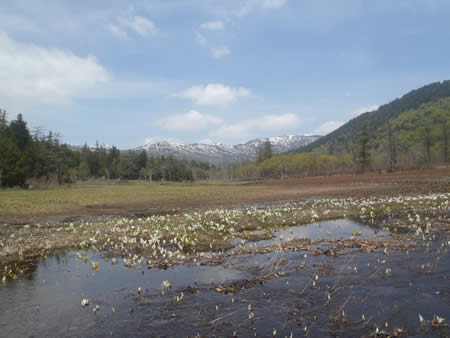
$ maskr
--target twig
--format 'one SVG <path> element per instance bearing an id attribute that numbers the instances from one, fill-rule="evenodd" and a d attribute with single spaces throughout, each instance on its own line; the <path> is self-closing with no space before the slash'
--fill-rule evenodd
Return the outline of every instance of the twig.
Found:
<path id="1" fill-rule="evenodd" d="M 352 296 L 352 294 L 351 294 L 344 303 L 337 311 L 338 312 L 340 312 L 346 305 Z"/>
<path id="2" fill-rule="evenodd" d="M 208 324 L 211 325 L 222 319 L 230 316 L 243 310 L 245 309 L 243 308 L 242 307 L 241 309 L 234 311 L 230 313 L 224 315 L 209 322 Z"/>

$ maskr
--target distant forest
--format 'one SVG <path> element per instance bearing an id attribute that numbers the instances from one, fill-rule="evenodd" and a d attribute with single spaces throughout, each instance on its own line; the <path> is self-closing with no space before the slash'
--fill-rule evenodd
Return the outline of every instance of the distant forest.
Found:
<path id="1" fill-rule="evenodd" d="M 116 147 L 106 148 L 98 144 L 94 147 L 84 146 L 78 149 L 60 142 L 60 138 L 51 132 L 44 134 L 38 130 L 31 132 L 20 114 L 13 121 L 8 121 L 6 112 L 0 110 L 0 185 L 4 187 L 23 187 L 29 184 L 70 183 L 95 178 L 128 180 L 189 181 L 207 179 L 227 179 L 236 180 L 258 179 L 267 177 L 282 178 L 293 176 L 344 174 L 361 173 L 367 171 L 388 171 L 444 165 L 449 165 L 448 146 L 450 119 L 450 81 L 439 82 L 412 91 L 401 98 L 380 107 L 377 111 L 365 113 L 353 119 L 335 131 L 295 152 L 287 154 L 274 154 L 270 142 L 265 142 L 257 151 L 256 161 L 250 161 L 218 169 L 206 163 L 176 159 L 172 157 L 149 157 L 145 150 L 137 151 L 119 151 Z"/>
<path id="2" fill-rule="evenodd" d="M 8 121 L 6 111 L 0 110 L 0 185 L 4 187 L 24 187 L 30 184 L 69 183 L 74 183 L 79 180 L 86 180 L 90 178 L 119 179 L 135 179 L 169 181 L 192 181 L 196 179 L 208 179 L 208 172 L 211 168 L 208 164 L 191 161 L 178 160 L 171 157 L 148 157 L 146 151 L 120 151 L 115 147 L 107 148 L 98 145 L 94 147 L 83 146 L 79 151 L 66 144 L 62 144 L 59 137 L 52 132 L 43 135 L 39 130 L 31 133 L 26 122 L 20 113 L 15 120 Z"/>

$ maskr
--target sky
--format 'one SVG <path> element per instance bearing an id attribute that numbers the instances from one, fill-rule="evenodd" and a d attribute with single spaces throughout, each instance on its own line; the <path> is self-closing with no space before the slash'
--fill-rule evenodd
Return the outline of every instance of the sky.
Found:
<path id="1" fill-rule="evenodd" d="M 31 129 L 51 130 L 61 134 L 63 141 L 74 145 L 102 143 L 126 149 L 157 140 L 191 143 L 195 142 L 237 144 L 254 138 L 298 134 L 326 134 L 361 113 L 372 110 L 423 85 L 450 78 L 450 1 L 446 0 L 226 0 L 80 0 L 1 0 L 0 5 L 0 108 L 7 110 L 10 120 L 21 112 Z"/>

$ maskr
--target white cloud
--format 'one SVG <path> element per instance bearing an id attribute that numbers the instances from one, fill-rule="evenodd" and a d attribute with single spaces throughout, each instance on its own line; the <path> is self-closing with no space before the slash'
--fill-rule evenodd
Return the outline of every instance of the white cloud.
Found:
<path id="1" fill-rule="evenodd" d="M 231 54 L 231 52 L 229 48 L 227 47 L 220 47 L 216 48 L 212 48 L 211 50 L 211 54 L 214 59 L 220 59 Z"/>
<path id="2" fill-rule="evenodd" d="M 286 4 L 287 0 L 245 0 L 247 1 L 243 1 L 243 5 L 237 10 L 233 12 L 236 17 L 244 17 L 251 13 L 253 11 L 259 8 L 268 9 L 275 9 L 283 7 Z"/>
<path id="3" fill-rule="evenodd" d="M 220 47 L 216 47 L 210 48 L 210 53 L 212 57 L 217 60 L 225 57 L 231 55 L 231 50 L 226 46 L 222 46 Z M 222 21 L 213 21 L 212 22 L 208 22 L 199 26 L 205 30 L 224 30 L 224 25 Z M 195 40 L 198 45 L 203 46 L 207 46 L 208 42 L 207 38 L 202 33 L 196 32 Z"/>
<path id="4" fill-rule="evenodd" d="M 265 8 L 279 8 L 284 6 L 286 2 L 286 0 L 264 0 L 262 4 L 262 7 Z"/>
<path id="5" fill-rule="evenodd" d="M 209 21 L 211 22 L 207 22 L 200 25 L 201 28 L 207 30 L 224 30 L 224 23 L 221 21 Z"/>
<path id="6" fill-rule="evenodd" d="M 251 93 L 249 89 L 241 87 L 237 88 L 233 88 L 219 83 L 214 84 L 202 85 L 193 86 L 189 88 L 181 93 L 175 95 L 177 96 L 193 100 L 196 104 L 200 105 L 204 105 L 225 104 L 235 102 L 239 98 L 243 97 L 247 97 L 251 95 Z"/>
<path id="7" fill-rule="evenodd" d="M 263 131 L 266 133 L 270 133 L 292 131 L 299 127 L 303 121 L 295 114 L 287 113 L 288 114 L 274 115 L 266 115 L 256 119 L 246 120 L 237 123 L 219 126 L 219 128 L 211 133 L 211 136 L 224 140 L 233 142 L 237 141 L 241 142 L 246 141 L 256 136 L 256 132 Z"/>
<path id="8" fill-rule="evenodd" d="M 97 61 L 94 56 L 81 57 L 65 50 L 43 48 L 32 44 L 18 42 L 9 37 L 6 33 L 0 32 L 0 101 L 4 108 L 14 111 L 20 111 L 44 104 L 69 104 L 74 97 L 88 95 L 94 87 L 110 80 L 110 75 Z"/>
<path id="9" fill-rule="evenodd" d="M 316 129 L 313 133 L 313 134 L 318 135 L 325 135 L 332 132 L 333 131 L 342 126 L 345 122 L 339 121 L 327 121 Z"/>
<path id="10" fill-rule="evenodd" d="M 146 18 L 142 16 L 136 15 L 130 15 L 117 18 L 117 24 L 109 24 L 108 29 L 116 38 L 123 39 L 128 39 L 128 32 L 133 32 L 143 37 L 156 36 L 159 32 L 156 26 L 153 22 Z"/>
<path id="11" fill-rule="evenodd" d="M 290 128 L 299 126 L 301 122 L 300 118 L 297 115 L 289 113 L 290 114 L 275 115 L 271 115 L 263 116 L 261 120 L 258 121 L 259 128 L 269 130 L 285 130 Z"/>
<path id="12" fill-rule="evenodd" d="M 238 9 L 239 10 L 234 11 L 234 15 L 238 17 L 243 17 L 248 15 L 254 8 L 254 2 L 252 1 L 246 1 L 248 2 L 244 2 L 243 6 Z"/>
<path id="13" fill-rule="evenodd" d="M 357 108 L 353 110 L 347 114 L 348 116 L 355 117 L 360 115 L 366 112 L 371 112 L 376 110 L 381 106 L 377 105 L 371 105 L 369 106 L 368 106 Z"/>
<path id="14" fill-rule="evenodd" d="M 211 132 L 211 136 L 215 137 L 228 142 L 243 142 L 247 141 L 252 138 L 253 134 L 253 126 L 251 123 L 244 122 L 240 123 L 232 124 L 228 125 L 224 125 L 219 128 L 213 132 Z"/>
<path id="15" fill-rule="evenodd" d="M 184 114 L 171 115 L 165 118 L 157 121 L 156 124 L 159 128 L 167 130 L 195 130 L 204 129 L 221 123 L 221 120 L 211 115 L 203 114 L 194 110 L 192 110 Z"/>
<path id="16" fill-rule="evenodd" d="M 111 23 L 108 27 L 109 31 L 116 37 L 124 40 L 128 38 L 128 35 L 123 29 L 116 25 L 112 24 Z"/>
<path id="17" fill-rule="evenodd" d="M 153 36 L 157 34 L 157 29 L 154 23 L 148 19 L 144 17 L 140 16 L 134 16 L 127 18 L 123 18 L 120 20 L 122 23 L 124 25 L 135 31 L 138 34 L 144 37 L 151 36 Z"/>
<path id="18" fill-rule="evenodd" d="M 196 35 L 196 39 L 195 39 L 198 44 L 202 46 L 204 46 L 208 44 L 208 40 L 205 37 L 205 36 L 200 33 L 197 32 Z"/>

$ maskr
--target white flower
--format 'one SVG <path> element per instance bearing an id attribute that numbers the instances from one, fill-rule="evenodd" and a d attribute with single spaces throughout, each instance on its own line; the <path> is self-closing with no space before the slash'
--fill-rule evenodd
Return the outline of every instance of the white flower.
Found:
<path id="1" fill-rule="evenodd" d="M 166 280 L 164 280 L 161 286 L 162 286 L 162 288 L 167 290 L 168 289 L 172 288 L 172 283 L 170 281 Z"/>

